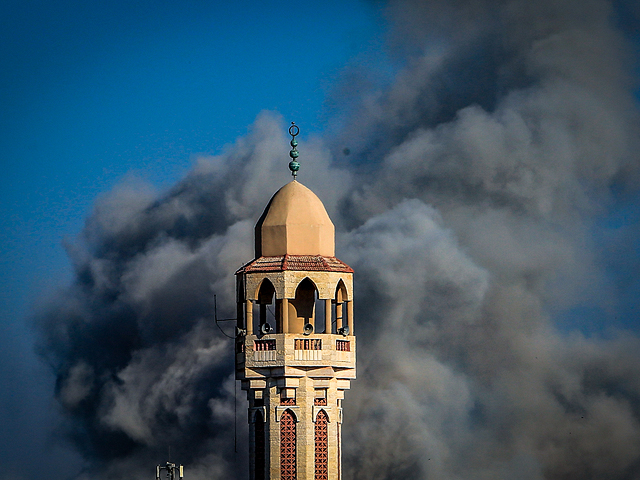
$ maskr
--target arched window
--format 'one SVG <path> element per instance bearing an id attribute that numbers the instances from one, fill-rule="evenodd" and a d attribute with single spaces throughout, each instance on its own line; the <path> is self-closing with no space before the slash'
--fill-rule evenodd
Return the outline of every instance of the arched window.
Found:
<path id="1" fill-rule="evenodd" d="M 294 413 L 288 408 L 282 415 L 280 421 L 280 458 L 281 480 L 296 480 L 296 423 Z"/>
<path id="2" fill-rule="evenodd" d="M 254 463 L 255 471 L 255 480 L 265 480 L 265 426 L 263 417 L 261 411 L 256 411 L 254 426 L 255 436 L 255 453 L 254 457 L 255 461 Z"/>
<path id="3" fill-rule="evenodd" d="M 317 415 L 315 425 L 315 480 L 328 480 L 328 417 L 324 410 L 321 410 Z"/>

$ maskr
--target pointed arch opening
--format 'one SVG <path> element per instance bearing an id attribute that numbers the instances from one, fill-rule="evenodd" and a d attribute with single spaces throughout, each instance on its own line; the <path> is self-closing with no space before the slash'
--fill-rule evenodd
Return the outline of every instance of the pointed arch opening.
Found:
<path id="1" fill-rule="evenodd" d="M 339 329 L 348 324 L 345 317 L 345 305 L 347 298 L 347 293 L 346 286 L 341 278 L 337 284 L 333 303 L 335 307 L 333 311 L 332 320 L 332 328 L 331 333 L 338 333 Z"/>
<path id="2" fill-rule="evenodd" d="M 309 278 L 305 278 L 299 283 L 295 293 L 295 298 L 289 302 L 289 313 L 288 317 L 289 327 L 289 333 L 303 333 L 304 325 L 309 323 L 315 326 L 315 300 L 318 294 L 316 286 Z"/>
<path id="3" fill-rule="evenodd" d="M 336 288 L 336 297 L 335 295 L 336 300 L 342 301 L 346 301 L 348 299 L 348 295 L 346 287 L 344 282 L 341 278 L 337 283 Z"/>
<path id="4" fill-rule="evenodd" d="M 275 288 L 269 279 L 265 278 L 261 283 L 257 295 L 257 302 L 259 309 L 259 315 L 257 319 L 257 324 L 253 330 L 259 332 L 262 325 L 266 323 L 270 324 L 272 328 L 276 328 L 275 307 Z"/>
<path id="5" fill-rule="evenodd" d="M 296 423 L 295 416 L 291 410 L 287 409 L 283 413 L 280 419 L 280 476 L 281 480 L 296 480 Z"/>

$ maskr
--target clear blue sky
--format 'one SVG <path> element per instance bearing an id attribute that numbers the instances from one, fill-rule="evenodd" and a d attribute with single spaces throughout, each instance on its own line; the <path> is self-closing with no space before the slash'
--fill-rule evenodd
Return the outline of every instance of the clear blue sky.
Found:
<path id="1" fill-rule="evenodd" d="M 10 0 L 0 3 L 0 146 L 2 169 L 0 180 L 0 335 L 2 339 L 0 377 L 5 392 L 0 395 L 0 408 L 13 413 L 0 442 L 1 456 L 11 469 L 31 455 L 58 465 L 75 459 L 50 440 L 48 429 L 55 421 L 51 379 L 35 358 L 32 333 L 25 319 L 37 298 L 70 281 L 70 269 L 62 241 L 78 234 L 95 198 L 132 172 L 162 188 L 171 184 L 190 167 L 193 153 L 217 153 L 244 132 L 262 109 L 274 110 L 304 126 L 306 135 L 324 130 L 327 116 L 323 101 L 347 61 L 366 61 L 380 46 L 384 19 L 376 5 L 363 1 L 297 2 L 212 2 L 196 0 L 151 2 Z M 21 465 L 22 472 L 37 478 L 41 465 Z M 63 467 L 54 478 L 63 478 L 74 469 Z"/>

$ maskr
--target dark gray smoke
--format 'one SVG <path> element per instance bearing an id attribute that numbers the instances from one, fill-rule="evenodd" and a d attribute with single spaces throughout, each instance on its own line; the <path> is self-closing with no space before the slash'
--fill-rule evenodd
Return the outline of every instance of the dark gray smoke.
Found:
<path id="1" fill-rule="evenodd" d="M 391 86 L 364 89 L 349 82 L 338 91 L 359 91 L 362 99 L 349 113 L 344 135 L 302 142 L 301 180 L 321 197 L 339 228 L 337 255 L 356 270 L 356 329 L 359 339 L 358 378 L 345 402 L 344 477 L 358 479 L 640 479 L 640 342 L 634 332 L 586 336 L 579 330 L 559 329 L 554 315 L 590 301 L 615 312 L 618 292 L 610 284 L 593 231 L 622 195 L 638 193 L 639 112 L 628 67 L 636 59 L 623 33 L 640 25 L 632 7 L 599 0 L 492 1 L 391 2 L 389 45 L 400 70 Z M 252 257 L 252 227 L 272 193 L 286 181 L 287 141 L 283 119 L 265 112 L 256 120 L 251 133 L 219 157 L 201 159 L 190 174 L 169 192 L 160 196 L 132 179 L 98 200 L 80 242 L 69 247 L 77 281 L 41 314 L 42 353 L 57 375 L 56 397 L 67 415 L 66 431 L 91 464 L 81 478 L 147 478 L 154 465 L 171 457 L 189 467 L 189 478 L 246 478 L 245 399 L 238 397 L 239 452 L 234 456 L 234 392 L 232 346 L 212 322 L 213 294 L 217 294 L 220 317 L 233 317 L 233 271 Z M 638 228 L 626 228 L 622 252 L 637 265 Z"/>
<path id="2" fill-rule="evenodd" d="M 234 407 L 233 344 L 216 326 L 213 319 L 215 293 L 221 320 L 235 316 L 234 272 L 253 257 L 253 226 L 274 190 L 289 180 L 286 165 L 288 142 L 282 119 L 266 112 L 257 119 L 250 135 L 240 140 L 223 156 L 200 159 L 189 175 L 169 192 L 160 196 L 133 178 L 125 182 L 97 201 L 79 242 L 68 248 L 76 273 L 76 282 L 51 303 L 39 319 L 42 336 L 41 352 L 57 374 L 56 397 L 69 418 L 65 431 L 91 464 L 81 478 L 148 478 L 157 464 L 172 460 L 188 465 L 189 479 L 240 478 L 247 477 L 246 399 L 238 387 L 239 404 L 238 454 L 234 452 Z M 317 171 L 315 188 L 323 193 L 334 192 L 338 197 L 325 203 L 329 207 L 345 194 L 339 188 L 348 184 L 349 174 L 330 168 L 328 150 L 313 141 L 305 143 L 309 176 Z M 220 323 L 226 333 L 233 334 L 234 324 Z"/>

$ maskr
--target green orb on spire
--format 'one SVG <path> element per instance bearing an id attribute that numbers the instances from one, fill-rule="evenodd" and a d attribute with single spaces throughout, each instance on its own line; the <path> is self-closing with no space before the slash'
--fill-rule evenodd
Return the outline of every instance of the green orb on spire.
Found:
<path id="1" fill-rule="evenodd" d="M 292 150 L 288 153 L 292 160 L 289 164 L 289 168 L 295 180 L 297 173 L 300 169 L 300 165 L 297 159 L 299 155 L 297 148 L 298 143 L 295 137 L 299 134 L 299 127 L 295 125 L 295 122 L 292 122 L 289 129 L 289 133 L 292 137 L 290 143 Z"/>

